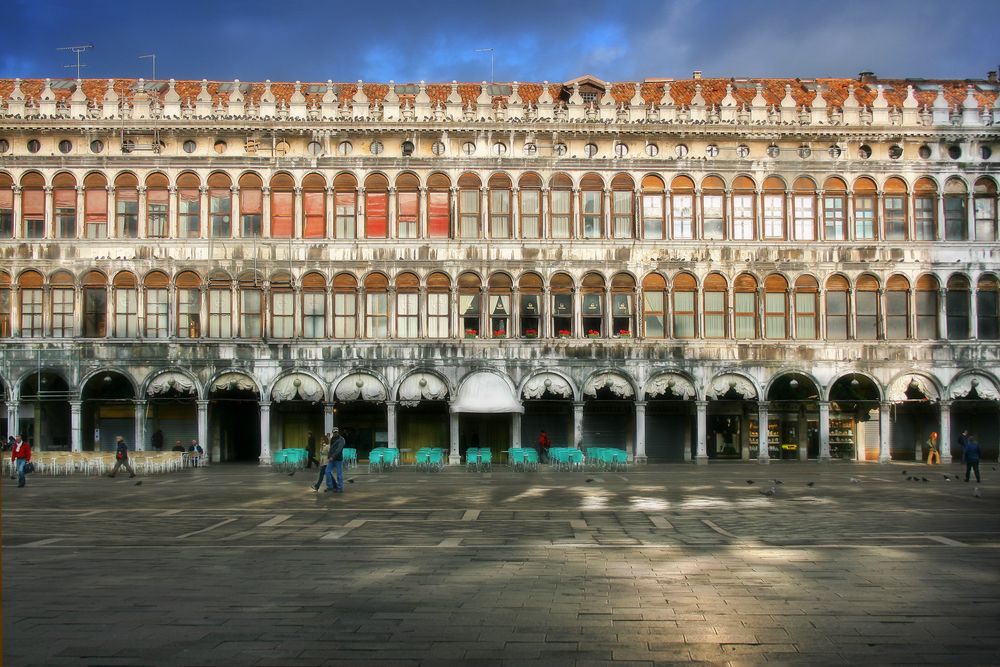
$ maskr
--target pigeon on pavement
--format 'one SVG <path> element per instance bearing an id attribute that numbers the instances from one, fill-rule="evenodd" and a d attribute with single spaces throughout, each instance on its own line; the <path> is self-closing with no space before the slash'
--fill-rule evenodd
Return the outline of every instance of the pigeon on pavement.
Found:
<path id="1" fill-rule="evenodd" d="M 773 485 L 766 490 L 760 490 L 759 493 L 768 497 L 772 497 L 776 495 L 776 489 Z"/>
<path id="2" fill-rule="evenodd" d="M 853 477 L 851 477 L 850 480 L 850 482 L 855 484 L 860 483 L 861 480 L 857 478 Z"/>
<path id="3" fill-rule="evenodd" d="M 808 488 L 809 487 L 813 487 L 815 483 L 816 482 L 811 481 L 807 483 Z"/>
<path id="4" fill-rule="evenodd" d="M 587 483 L 592 483 L 594 480 L 591 478 L 589 478 L 585 480 Z"/>
<path id="5" fill-rule="evenodd" d="M 755 481 L 747 479 L 746 482 L 749 485 L 753 485 Z"/>
<path id="6" fill-rule="evenodd" d="M 980 487 L 975 487 L 973 493 L 974 497 L 978 497 L 977 498 L 981 497 L 981 492 L 979 488 Z"/>
<path id="7" fill-rule="evenodd" d="M 774 484 L 779 485 L 783 484 L 783 482 L 781 480 L 775 479 L 773 480 L 772 480 Z"/>
<path id="8" fill-rule="evenodd" d="M 901 473 L 902 475 L 906 475 L 907 473 L 907 471 L 906 470 L 902 470 Z"/>
<path id="9" fill-rule="evenodd" d="M 930 481 L 925 477 L 923 477 L 922 476 L 921 481 L 926 482 Z"/>
<path id="10" fill-rule="evenodd" d="M 135 486 L 138 486 L 142 484 L 143 483 L 141 479 L 140 481 L 135 482 Z"/>
<path id="11" fill-rule="evenodd" d="M 289 478 L 290 477 L 294 476 L 296 471 L 293 470 L 292 472 L 288 473 Z"/>
<path id="12" fill-rule="evenodd" d="M 348 483 L 352 483 L 353 484 L 355 480 L 353 479 L 355 478 L 351 478 L 347 480 Z"/>

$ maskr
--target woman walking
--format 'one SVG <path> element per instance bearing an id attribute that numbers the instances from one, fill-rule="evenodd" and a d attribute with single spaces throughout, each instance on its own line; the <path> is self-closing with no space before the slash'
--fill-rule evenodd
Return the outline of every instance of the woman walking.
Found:
<path id="1" fill-rule="evenodd" d="M 940 465 L 941 461 L 940 454 L 938 450 L 938 432 L 931 432 L 930 436 L 926 444 L 929 451 L 927 461 L 927 465 L 933 465 L 935 461 Z"/>

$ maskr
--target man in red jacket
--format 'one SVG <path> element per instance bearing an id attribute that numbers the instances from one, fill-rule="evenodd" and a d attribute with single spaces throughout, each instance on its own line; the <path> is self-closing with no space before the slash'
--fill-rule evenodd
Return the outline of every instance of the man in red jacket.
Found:
<path id="1" fill-rule="evenodd" d="M 25 473 L 25 466 L 31 459 L 31 452 L 30 445 L 24 440 L 22 435 L 17 435 L 13 446 L 11 460 L 15 464 L 18 478 L 18 487 L 24 487 L 26 482 Z"/>

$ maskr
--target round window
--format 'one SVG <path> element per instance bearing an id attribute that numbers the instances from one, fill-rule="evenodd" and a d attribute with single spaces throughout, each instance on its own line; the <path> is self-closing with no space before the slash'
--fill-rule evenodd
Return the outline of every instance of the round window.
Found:
<path id="1" fill-rule="evenodd" d="M 312 141 L 307 144 L 307 149 L 310 155 L 315 156 L 319 156 L 322 152 L 322 145 L 317 141 Z"/>
<path id="2" fill-rule="evenodd" d="M 566 155 L 568 151 L 567 147 L 565 143 L 560 142 L 553 145 L 553 150 L 554 154 L 558 156 L 562 156 Z"/>
<path id="3" fill-rule="evenodd" d="M 623 158 L 627 156 L 629 151 L 628 145 L 623 143 L 617 143 L 614 148 L 615 155 L 619 158 Z"/>
<path id="4" fill-rule="evenodd" d="M 980 153 L 981 159 L 985 160 L 989 160 L 992 155 L 992 150 L 990 146 L 984 145 L 980 147 Z"/>
<path id="5" fill-rule="evenodd" d="M 408 140 L 401 143 L 401 151 L 403 156 L 412 156 L 415 149 L 415 144 L 411 141 Z"/>
<path id="6" fill-rule="evenodd" d="M 0 139 L 0 153 L 5 153 L 9 151 L 10 147 L 9 141 L 6 139 Z"/>
<path id="7" fill-rule="evenodd" d="M 184 152 L 189 154 L 195 152 L 197 145 L 195 141 L 191 140 L 187 140 L 183 142 L 182 147 Z"/>
<path id="8" fill-rule="evenodd" d="M 214 151 L 218 154 L 222 154 L 226 152 L 227 148 L 227 143 L 223 140 L 217 140 L 214 144 Z"/>
<path id="9" fill-rule="evenodd" d="M 737 145 L 737 157 L 741 159 L 749 158 L 750 153 L 750 149 L 748 145 L 744 144 Z"/>
<path id="10" fill-rule="evenodd" d="M 893 160 L 896 160 L 902 157 L 903 151 L 902 147 L 896 144 L 889 146 L 888 152 L 889 158 Z"/>
<path id="11" fill-rule="evenodd" d="M 962 151 L 959 145 L 952 145 L 948 147 L 948 154 L 950 158 L 954 160 L 958 160 L 962 155 Z"/>
<path id="12" fill-rule="evenodd" d="M 72 142 L 68 140 L 61 140 L 58 145 L 60 153 L 67 154 L 72 151 Z"/>
<path id="13" fill-rule="evenodd" d="M 474 154 L 476 150 L 476 146 L 474 142 L 468 141 L 463 143 L 462 150 L 463 154 L 470 156 Z"/>
<path id="14" fill-rule="evenodd" d="M 93 153 L 98 154 L 103 152 L 105 147 L 103 141 L 96 139 L 90 143 L 90 149 Z"/>
<path id="15" fill-rule="evenodd" d="M 798 156 L 803 159 L 809 158 L 811 155 L 811 147 L 803 143 L 798 149 Z"/>
<path id="16" fill-rule="evenodd" d="M 918 155 L 923 159 L 930 159 L 932 152 L 930 146 L 925 144 L 920 146 L 918 150 Z"/>
<path id="17" fill-rule="evenodd" d="M 134 149 L 134 145 L 135 147 L 134 141 L 130 139 L 127 139 L 122 142 L 121 147 L 122 153 L 126 154 L 131 153 Z"/>
<path id="18" fill-rule="evenodd" d="M 507 151 L 507 145 L 501 142 L 495 142 L 492 147 L 492 151 L 495 156 L 501 156 L 505 155 Z"/>
<path id="19" fill-rule="evenodd" d="M 533 156 L 537 154 L 537 144 L 533 143 L 526 143 L 523 148 L 524 154 L 528 156 Z"/>
<path id="20" fill-rule="evenodd" d="M 374 140 L 370 145 L 370 153 L 373 155 L 381 155 L 384 151 L 384 146 L 382 142 L 378 140 Z"/>
<path id="21" fill-rule="evenodd" d="M 859 147 L 858 152 L 859 158 L 864 159 L 869 159 L 872 154 L 872 150 L 870 146 L 866 144 L 864 144 Z"/>
<path id="22" fill-rule="evenodd" d="M 598 153 L 598 148 L 596 144 L 592 143 L 589 143 L 584 146 L 584 154 L 588 157 L 593 157 Z"/>
<path id="23" fill-rule="evenodd" d="M 777 158 L 780 154 L 780 147 L 774 144 L 770 144 L 767 149 L 767 153 L 768 157 L 773 158 Z"/>
<path id="24" fill-rule="evenodd" d="M 346 140 L 342 141 L 338 144 L 338 154 L 343 156 L 350 155 L 353 150 L 353 146 L 351 142 Z"/>
<path id="25" fill-rule="evenodd" d="M 706 156 L 713 158 L 718 157 L 720 150 L 718 144 L 709 144 L 706 148 Z"/>
<path id="26" fill-rule="evenodd" d="M 842 154 L 842 150 L 839 146 L 835 145 L 831 145 L 828 149 L 828 153 L 830 158 L 835 159 L 839 158 Z"/>
<path id="27" fill-rule="evenodd" d="M 675 155 L 679 158 L 683 158 L 687 156 L 689 150 L 687 145 L 683 144 L 678 144 L 675 148 Z"/>
<path id="28" fill-rule="evenodd" d="M 290 146 L 288 142 L 284 140 L 279 140 L 275 145 L 275 153 L 282 156 L 288 153 Z"/>
<path id="29" fill-rule="evenodd" d="M 435 141 L 432 145 L 431 149 L 433 154 L 437 156 L 444 155 L 446 147 L 443 141 Z"/>
<path id="30" fill-rule="evenodd" d="M 659 150 L 658 145 L 654 143 L 651 143 L 646 145 L 645 149 L 645 153 L 650 157 L 654 157 L 658 155 Z"/>
<path id="31" fill-rule="evenodd" d="M 41 146 L 40 142 L 36 139 L 32 139 L 27 142 L 27 150 L 31 153 L 36 153 L 40 150 Z"/>

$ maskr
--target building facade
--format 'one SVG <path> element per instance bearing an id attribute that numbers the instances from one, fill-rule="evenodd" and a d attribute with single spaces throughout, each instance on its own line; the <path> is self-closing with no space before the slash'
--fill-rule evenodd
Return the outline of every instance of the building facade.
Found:
<path id="1" fill-rule="evenodd" d="M 200 439 L 213 461 L 270 461 L 272 452 L 339 425 L 362 457 L 373 447 L 447 446 L 455 463 L 467 447 L 532 446 L 544 428 L 555 445 L 622 447 L 639 461 L 833 459 L 878 461 L 923 459 L 932 429 L 951 447 L 962 429 L 978 434 L 987 456 L 996 457 L 1000 423 L 1000 243 L 997 230 L 1000 108 L 996 78 L 954 81 L 856 79 L 691 79 L 609 83 L 590 76 L 559 84 L 334 84 L 105 80 L 0 80 L 0 432 L 24 431 L 43 450 L 108 450 L 119 433 L 143 449 Z"/>

